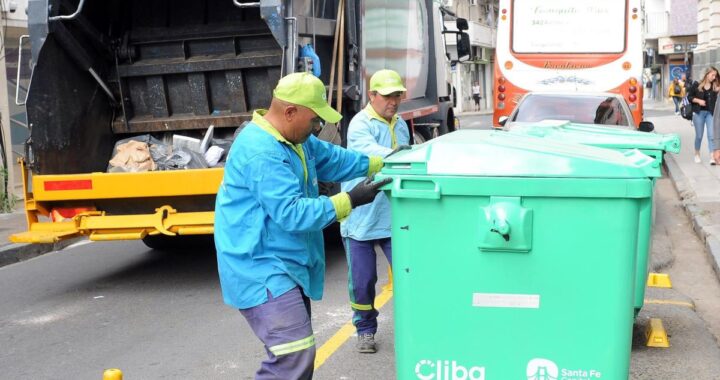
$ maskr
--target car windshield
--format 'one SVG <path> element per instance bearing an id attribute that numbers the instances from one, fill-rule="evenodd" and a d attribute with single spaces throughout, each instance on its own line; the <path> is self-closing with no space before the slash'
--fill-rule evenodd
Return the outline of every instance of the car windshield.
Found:
<path id="1" fill-rule="evenodd" d="M 597 124 L 624 126 L 630 126 L 629 117 L 621 104 L 621 100 L 612 96 L 557 95 L 545 95 L 533 94 L 524 98 L 518 106 L 517 112 L 512 121 L 517 122 L 534 122 L 551 119 L 560 120 L 567 120 L 574 123 Z"/>

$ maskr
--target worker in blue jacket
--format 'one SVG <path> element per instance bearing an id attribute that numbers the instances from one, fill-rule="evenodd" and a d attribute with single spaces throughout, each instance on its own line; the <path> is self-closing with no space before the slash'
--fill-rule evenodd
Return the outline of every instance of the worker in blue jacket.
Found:
<path id="1" fill-rule="evenodd" d="M 377 331 L 377 318 L 379 314 L 374 305 L 377 278 L 375 244 L 381 248 L 387 259 L 388 263 L 392 264 L 391 229 L 391 213 L 389 201 L 385 194 L 378 194 L 370 204 L 356 208 L 348 218 L 341 223 L 341 233 L 346 251 L 349 270 L 348 274 L 350 305 L 353 312 L 353 321 L 358 335 L 357 350 L 362 353 L 376 353 L 375 335 Z M 392 70 L 380 70 L 371 76 L 368 94 L 369 102 L 364 110 L 355 115 L 349 124 L 347 136 L 347 149 L 368 155 L 377 155 L 385 157 L 400 150 L 409 148 L 409 130 L 404 120 L 397 115 L 398 106 L 406 91 L 400 75 Z M 358 185 L 358 179 L 342 183 L 341 190 L 346 191 Z"/>
<path id="2" fill-rule="evenodd" d="M 284 77 L 277 83 L 269 110 L 255 110 L 252 120 L 237 137 L 230 150 L 225 168 L 223 180 L 217 195 L 215 213 L 215 239 L 221 288 L 225 303 L 240 310 L 254 332 L 265 346 L 268 356 L 256 374 L 256 379 L 311 379 L 313 373 L 315 354 L 315 341 L 310 320 L 310 299 L 319 300 L 323 293 L 325 262 L 322 229 L 333 222 L 348 217 L 352 208 L 372 202 L 380 187 L 390 181 L 374 182 L 367 177 L 351 190 L 329 197 L 319 195 L 318 181 L 339 182 L 372 175 L 382 168 L 382 158 L 349 151 L 317 139 L 311 133 L 323 120 L 333 123 L 340 121 L 341 115 L 331 108 L 326 101 L 324 84 L 309 73 L 295 73 Z"/>

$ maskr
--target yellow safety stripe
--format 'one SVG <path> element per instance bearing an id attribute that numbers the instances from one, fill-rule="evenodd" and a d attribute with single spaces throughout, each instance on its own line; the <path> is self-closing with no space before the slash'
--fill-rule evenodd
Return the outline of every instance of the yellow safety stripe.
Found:
<path id="1" fill-rule="evenodd" d="M 263 117 L 268 111 L 263 109 L 254 111 L 252 122 L 258 125 L 262 129 L 274 137 L 279 141 L 289 146 L 299 157 L 303 166 L 305 183 L 307 182 L 308 176 L 308 172 L 307 165 L 302 144 L 293 144 L 286 139 Z"/>
<path id="2" fill-rule="evenodd" d="M 389 122 L 384 118 L 377 113 L 371 105 L 372 104 L 368 103 L 364 110 L 371 118 L 380 121 L 388 126 L 390 131 L 391 139 L 391 148 L 393 149 L 397 147 L 397 141 L 394 129 L 396 124 L 398 120 L 398 114 L 394 115 L 391 121 Z"/>
<path id="3" fill-rule="evenodd" d="M 312 334 L 311 336 L 295 341 L 288 343 L 273 346 L 268 349 L 276 356 L 280 356 L 307 349 L 315 345 L 315 338 Z"/>
<path id="4" fill-rule="evenodd" d="M 368 304 L 359 304 L 353 303 L 351 302 L 350 304 L 352 309 L 358 310 L 361 311 L 368 311 L 373 310 L 373 306 Z"/>

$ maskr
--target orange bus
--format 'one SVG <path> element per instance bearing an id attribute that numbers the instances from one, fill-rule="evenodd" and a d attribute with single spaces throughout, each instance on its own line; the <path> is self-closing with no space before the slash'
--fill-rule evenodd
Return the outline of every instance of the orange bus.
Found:
<path id="1" fill-rule="evenodd" d="M 499 0 L 500 7 L 494 68 L 494 103 L 493 126 L 500 127 L 499 119 L 510 114 L 522 96 L 529 91 L 558 92 L 608 92 L 620 94 L 630 107 L 636 126 L 642 119 L 643 86 L 641 80 L 643 67 L 641 0 Z"/>

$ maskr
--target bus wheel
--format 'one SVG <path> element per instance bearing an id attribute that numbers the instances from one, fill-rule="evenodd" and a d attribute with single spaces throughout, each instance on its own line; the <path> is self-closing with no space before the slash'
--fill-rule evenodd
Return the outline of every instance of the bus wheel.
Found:
<path id="1" fill-rule="evenodd" d="M 214 251 L 214 235 L 192 235 L 170 236 L 164 235 L 147 235 L 142 240 L 145 245 L 152 249 L 162 251 L 204 251 L 210 249 Z"/>

